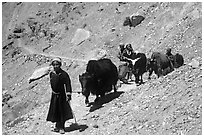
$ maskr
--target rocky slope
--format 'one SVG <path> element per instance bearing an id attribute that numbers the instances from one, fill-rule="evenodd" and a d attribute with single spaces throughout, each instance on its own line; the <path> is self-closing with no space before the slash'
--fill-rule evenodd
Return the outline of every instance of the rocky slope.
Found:
<path id="1" fill-rule="evenodd" d="M 202 7 L 201 3 L 169 3 L 165 2 L 157 3 L 91 3 L 20 3 L 2 3 L 2 34 L 2 130 L 3 134 L 10 134 L 14 135 L 21 134 L 37 134 L 39 135 L 58 134 L 50 131 L 54 124 L 45 121 L 51 94 L 48 75 L 42 78 L 29 84 L 28 79 L 36 69 L 48 66 L 52 57 L 57 56 L 62 57 L 64 62 L 63 67 L 70 75 L 74 92 L 80 91 L 80 85 L 78 79 L 78 75 L 85 71 L 86 65 L 89 59 L 105 56 L 109 58 L 118 66 L 120 62 L 117 58 L 118 47 L 119 43 L 131 43 L 134 49 L 145 53 L 149 58 L 153 51 L 165 52 L 167 47 L 171 47 L 174 53 L 181 53 L 184 57 L 185 65 L 181 67 L 164 77 L 158 79 L 153 76 L 152 80 L 147 80 L 147 74 L 144 75 L 145 84 L 138 86 L 134 84 L 124 84 L 118 89 L 118 93 L 110 93 L 102 100 L 100 105 L 95 105 L 89 108 L 84 106 L 84 97 L 78 93 L 73 93 L 72 107 L 77 120 L 77 124 L 72 120 L 66 122 L 66 134 L 80 135 L 86 135 L 93 134 L 97 135 L 134 134 L 157 134 L 161 135 L 170 134 L 185 134 L 198 135 L 202 134 Z M 145 20 L 137 26 L 132 28 L 122 25 L 126 17 L 135 14 L 144 16 Z M 197 66 L 187 65 L 193 61 L 199 62 Z"/>

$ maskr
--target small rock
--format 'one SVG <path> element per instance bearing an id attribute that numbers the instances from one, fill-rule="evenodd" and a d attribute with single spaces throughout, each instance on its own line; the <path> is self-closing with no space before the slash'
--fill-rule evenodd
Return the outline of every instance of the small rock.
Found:
<path id="1" fill-rule="evenodd" d="M 92 115 L 91 118 L 98 118 L 99 116 L 97 113 L 96 115 Z"/>
<path id="2" fill-rule="evenodd" d="M 95 125 L 92 126 L 95 128 L 99 128 L 99 126 L 95 124 Z"/>
<path id="3" fill-rule="evenodd" d="M 196 59 L 192 59 L 192 60 L 188 65 L 192 67 L 193 68 L 198 68 L 200 64 Z"/>
<path id="4" fill-rule="evenodd" d="M 7 94 L 8 90 L 3 90 L 2 94 L 3 92 L 3 96 L 5 94 Z"/>
<path id="5" fill-rule="evenodd" d="M 111 31 L 113 32 L 117 29 L 114 28 L 112 28 Z"/>
<path id="6" fill-rule="evenodd" d="M 129 130 L 132 130 L 136 128 L 134 125 L 130 127 Z"/>

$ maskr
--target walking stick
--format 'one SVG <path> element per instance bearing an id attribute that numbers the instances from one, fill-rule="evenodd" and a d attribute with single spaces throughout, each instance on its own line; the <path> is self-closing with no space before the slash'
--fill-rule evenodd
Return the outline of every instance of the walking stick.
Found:
<path id="1" fill-rule="evenodd" d="M 67 100 L 69 104 L 71 109 L 71 112 L 75 121 L 75 124 L 77 124 L 76 118 L 74 113 L 71 107 L 71 102 L 69 101 L 68 100 L 66 95 L 66 102 Z M 66 93 L 66 85 L 64 83 L 65 95 Z"/>
<path id="2" fill-rule="evenodd" d="M 74 113 L 71 107 L 71 102 L 69 100 L 68 102 L 70 106 L 71 110 L 75 123 L 76 124 L 78 124 L 76 120 L 75 114 Z"/>

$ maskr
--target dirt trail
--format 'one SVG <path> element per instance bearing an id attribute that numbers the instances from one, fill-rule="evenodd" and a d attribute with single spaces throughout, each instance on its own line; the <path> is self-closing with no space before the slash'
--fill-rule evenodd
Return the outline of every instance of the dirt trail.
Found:
<path id="1" fill-rule="evenodd" d="M 73 58 L 71 58 L 63 56 L 53 54 L 43 53 L 36 50 L 30 47 L 26 47 L 22 42 L 21 39 L 18 39 L 18 47 L 20 47 L 24 49 L 30 53 L 28 54 L 36 54 L 48 57 L 53 57 L 51 58 L 58 57 L 59 57 L 66 60 L 77 61 L 81 62 L 84 63 L 82 62 L 87 63 L 88 61 L 88 60 Z"/>

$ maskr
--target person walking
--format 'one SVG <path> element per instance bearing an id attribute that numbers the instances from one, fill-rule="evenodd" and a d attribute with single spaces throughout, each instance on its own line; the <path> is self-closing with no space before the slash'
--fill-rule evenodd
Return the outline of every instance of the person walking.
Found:
<path id="1" fill-rule="evenodd" d="M 166 55 L 169 56 L 173 56 L 173 54 L 171 52 L 171 48 L 167 48 L 166 51 Z"/>
<path id="2" fill-rule="evenodd" d="M 127 59 L 132 59 L 132 57 L 134 53 L 134 51 L 131 44 L 127 44 L 125 47 L 125 48 L 122 53 L 121 56 L 120 62 L 121 61 L 127 62 L 128 69 L 129 69 L 127 73 L 128 77 L 127 80 L 128 78 L 131 82 L 132 80 L 132 73 L 133 65 L 131 61 Z"/>
<path id="3" fill-rule="evenodd" d="M 64 134 L 65 132 L 65 121 L 71 119 L 73 119 L 73 115 L 71 107 L 69 103 L 70 99 L 71 101 L 71 96 L 72 90 L 70 77 L 69 77 L 68 73 L 61 69 L 61 67 L 62 63 L 61 58 L 54 58 L 51 63 L 52 67 L 53 65 L 53 69 L 50 73 L 50 83 L 52 91 L 50 105 L 46 121 L 56 122 L 55 127 L 53 131 L 55 132 L 59 132 L 60 134 Z"/>
<path id="4" fill-rule="evenodd" d="M 167 56 L 170 60 L 173 66 L 175 65 L 175 58 L 173 54 L 171 52 L 171 48 L 167 48 L 166 53 Z"/>
<path id="5" fill-rule="evenodd" d="M 125 44 L 121 43 L 119 45 L 119 52 L 117 56 L 120 60 L 121 62 L 123 59 L 123 55 L 122 55 L 125 49 Z"/>
<path id="6" fill-rule="evenodd" d="M 128 63 L 124 61 L 123 53 L 125 49 L 125 44 L 124 43 L 120 43 L 119 46 L 119 51 L 117 56 L 121 62 L 120 62 L 119 66 L 118 70 L 119 68 L 118 73 L 119 73 L 118 76 L 121 82 L 122 81 L 124 83 L 128 83 L 128 82 L 125 77 L 126 77 L 126 76 L 128 72 Z"/>

